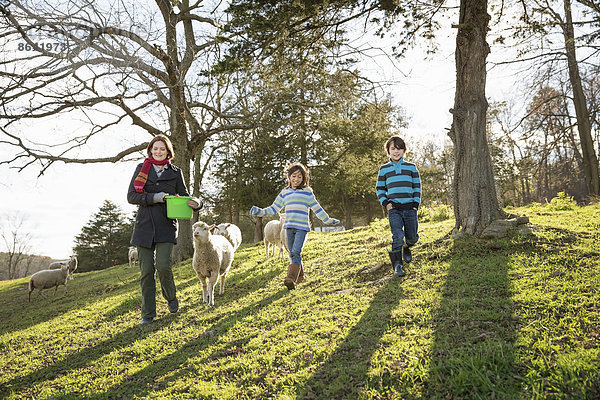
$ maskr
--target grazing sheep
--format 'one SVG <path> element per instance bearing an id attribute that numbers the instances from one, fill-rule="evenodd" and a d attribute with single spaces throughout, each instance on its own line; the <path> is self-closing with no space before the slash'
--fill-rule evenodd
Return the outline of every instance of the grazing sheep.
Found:
<path id="1" fill-rule="evenodd" d="M 284 258 L 284 252 L 282 243 L 281 238 L 281 234 L 283 223 L 283 219 L 279 221 L 275 220 L 270 221 L 265 225 L 264 230 L 264 241 L 266 256 L 266 260 L 271 256 L 271 248 L 274 257 L 278 247 L 280 251 L 280 257 Z"/>
<path id="2" fill-rule="evenodd" d="M 139 264 L 138 254 L 137 247 L 133 246 L 130 246 L 129 249 L 128 254 L 129 266 L 131 267 L 135 265 L 137 263 Z"/>
<path id="3" fill-rule="evenodd" d="M 55 287 L 55 295 L 59 285 L 65 285 L 65 293 L 67 293 L 67 285 L 66 287 L 67 280 L 70 274 L 68 264 L 64 264 L 58 269 L 50 269 L 38 271 L 31 276 L 29 283 L 29 289 L 28 300 L 30 303 L 31 292 L 37 288 L 41 296 L 45 298 L 41 290 L 45 289 Z"/>
<path id="4" fill-rule="evenodd" d="M 214 230 L 214 234 L 225 236 L 229 240 L 233 247 L 234 251 L 238 248 L 242 241 L 242 236 L 241 231 L 237 225 L 230 223 L 223 223 L 216 226 Z"/>
<path id="5" fill-rule="evenodd" d="M 220 276 L 220 295 L 224 294 L 224 286 L 226 277 L 234 258 L 234 249 L 231 243 L 223 236 L 219 235 L 215 235 L 210 232 L 215 226 L 200 221 L 193 224 L 194 250 L 192 265 L 202 285 L 203 297 L 203 302 L 214 307 L 214 288 Z"/>
<path id="6" fill-rule="evenodd" d="M 63 265 L 67 265 L 68 266 L 69 274 L 69 279 L 73 280 L 73 274 L 76 269 L 77 269 L 78 265 L 78 261 L 76 256 L 72 255 L 69 260 L 56 261 L 49 264 L 48 269 L 53 270 L 61 269 Z"/>

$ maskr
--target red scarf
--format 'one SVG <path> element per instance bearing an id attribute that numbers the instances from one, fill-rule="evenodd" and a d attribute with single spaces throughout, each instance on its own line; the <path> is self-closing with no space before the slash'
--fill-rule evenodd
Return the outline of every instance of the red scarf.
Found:
<path id="1" fill-rule="evenodd" d="M 166 158 L 162 161 L 158 161 L 151 157 L 145 159 L 141 169 L 138 175 L 134 181 L 134 187 L 137 193 L 143 193 L 145 184 L 147 180 L 149 171 L 152 165 L 164 165 L 169 163 L 170 158 Z"/>

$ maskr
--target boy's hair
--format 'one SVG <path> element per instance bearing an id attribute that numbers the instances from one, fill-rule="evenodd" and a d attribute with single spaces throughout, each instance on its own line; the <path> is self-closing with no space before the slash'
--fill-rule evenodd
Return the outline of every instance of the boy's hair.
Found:
<path id="1" fill-rule="evenodd" d="M 406 145 L 404 141 L 400 136 L 395 135 L 391 137 L 390 137 L 385 144 L 385 150 L 388 155 L 390 154 L 389 149 L 392 143 L 393 143 L 396 148 L 405 150 L 406 152 Z"/>
<path id="2" fill-rule="evenodd" d="M 288 181 L 288 187 L 291 187 L 290 177 L 295 171 L 300 171 L 302 175 L 302 181 L 299 187 L 301 188 L 308 187 L 309 185 L 310 176 L 308 168 L 302 164 L 298 162 L 294 162 L 289 164 L 287 168 L 285 169 L 284 173 Z"/>
<path id="3" fill-rule="evenodd" d="M 160 141 L 164 143 L 167 150 L 167 158 L 171 159 L 174 158 L 174 153 L 173 146 L 169 138 L 166 136 L 162 134 L 158 134 L 150 141 L 146 149 L 148 157 L 152 157 L 151 151 L 154 144 L 155 143 Z"/>

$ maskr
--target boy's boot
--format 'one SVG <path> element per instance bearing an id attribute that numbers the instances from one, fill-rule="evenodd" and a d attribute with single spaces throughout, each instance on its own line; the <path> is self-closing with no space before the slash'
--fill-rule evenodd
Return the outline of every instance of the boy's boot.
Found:
<path id="1" fill-rule="evenodd" d="M 402 249 L 402 257 L 405 263 L 409 264 L 412 260 L 412 254 L 410 248 L 407 244 L 404 244 L 403 248 Z"/>
<path id="2" fill-rule="evenodd" d="M 390 258 L 394 275 L 401 277 L 406 275 L 405 274 L 402 263 L 402 250 L 399 250 L 395 251 L 389 251 Z"/>
<path id="3" fill-rule="evenodd" d="M 292 263 L 293 264 L 289 264 L 286 278 L 284 280 L 284 284 L 288 289 L 289 290 L 295 289 L 295 286 L 297 282 L 301 269 L 299 265 Z"/>

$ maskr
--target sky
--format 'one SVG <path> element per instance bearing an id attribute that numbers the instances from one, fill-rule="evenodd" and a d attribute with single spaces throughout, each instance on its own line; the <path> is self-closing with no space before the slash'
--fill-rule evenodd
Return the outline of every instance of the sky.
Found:
<path id="1" fill-rule="evenodd" d="M 111 164 L 72 164 L 56 163 L 40 177 L 38 167 L 33 165 L 20 172 L 6 165 L 0 165 L 0 220 L 6 228 L 6 215 L 24 217 L 23 231 L 31 234 L 31 253 L 50 257 L 54 259 L 66 259 L 71 255 L 75 236 L 79 234 L 82 228 L 99 209 L 105 200 L 109 200 L 121 207 L 122 211 L 130 215 L 136 208 L 126 202 L 126 194 L 135 166 L 140 161 L 131 161 Z M 448 31 L 446 41 L 448 45 L 441 48 L 440 52 L 431 59 L 424 61 L 421 49 L 416 48 L 403 59 L 392 62 L 388 57 L 383 56 L 363 61 L 363 72 L 374 79 L 398 82 L 388 87 L 399 106 L 403 107 L 409 119 L 409 126 L 403 133 L 409 147 L 411 143 L 430 140 L 440 143 L 446 140 L 446 130 L 450 127 L 451 117 L 449 110 L 453 105 L 455 78 L 453 32 Z M 490 71 L 488 78 L 488 96 L 501 97 L 511 90 L 513 77 L 509 74 L 503 76 L 496 71 Z M 133 139 L 123 139 L 95 144 L 105 149 L 111 146 L 122 149 L 135 144 L 133 140 L 147 141 L 148 137 L 134 135 Z M 0 146 L 0 159 L 4 160 L 14 155 L 15 149 Z M 69 120 L 55 122 L 57 131 L 69 129 Z M 0 242 L 0 252 L 5 250 L 4 244 Z"/>

